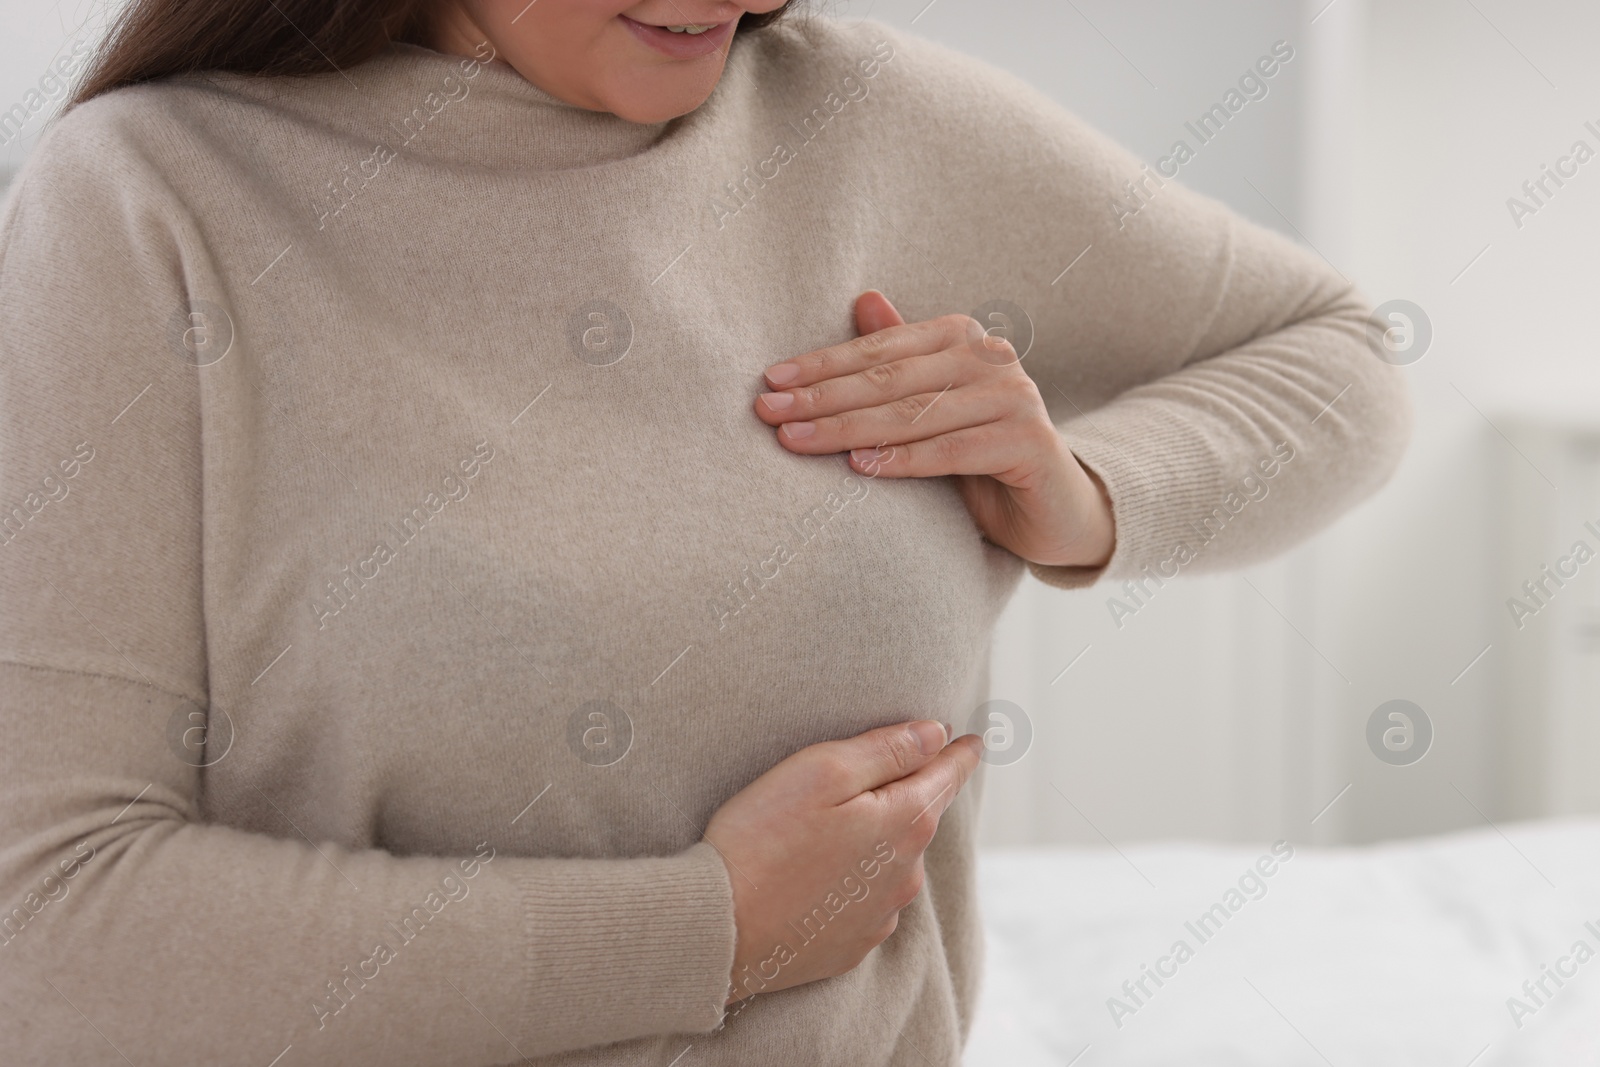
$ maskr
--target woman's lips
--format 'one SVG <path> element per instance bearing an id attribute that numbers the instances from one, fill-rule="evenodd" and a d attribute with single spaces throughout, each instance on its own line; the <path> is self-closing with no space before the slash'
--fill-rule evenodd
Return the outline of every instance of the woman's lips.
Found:
<path id="1" fill-rule="evenodd" d="M 674 33 L 662 27 L 642 23 L 622 15 L 618 15 L 639 40 L 655 50 L 669 57 L 687 59 L 702 57 L 720 49 L 730 37 L 738 19 L 722 23 L 701 34 Z"/>

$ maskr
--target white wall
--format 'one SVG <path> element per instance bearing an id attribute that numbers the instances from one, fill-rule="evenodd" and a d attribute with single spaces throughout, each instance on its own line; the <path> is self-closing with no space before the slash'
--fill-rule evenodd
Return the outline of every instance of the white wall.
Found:
<path id="1" fill-rule="evenodd" d="M 1452 783 L 1491 819 L 1582 809 L 1582 804 L 1512 801 L 1538 784 L 1509 778 L 1506 745 L 1537 714 L 1524 683 L 1513 683 L 1507 668 L 1542 634 L 1539 627 L 1514 630 L 1504 603 L 1518 585 L 1508 574 L 1532 575 L 1578 532 L 1559 531 L 1553 543 L 1499 557 L 1505 530 L 1533 517 L 1532 501 L 1600 514 L 1600 502 L 1578 481 L 1553 477 L 1559 493 L 1500 436 L 1517 424 L 1555 419 L 1593 426 L 1600 418 L 1600 376 L 1592 311 L 1600 275 L 1592 240 L 1600 230 L 1600 159 L 1591 163 L 1518 231 L 1505 202 L 1580 137 L 1600 151 L 1600 138 L 1582 129 L 1585 118 L 1600 121 L 1591 46 L 1600 27 L 1600 9 L 1577 0 L 1528 3 L 1407 0 L 1373 5 L 1368 47 L 1366 144 L 1361 157 L 1354 264 L 1375 293 L 1409 298 L 1427 309 L 1437 330 L 1433 351 L 1411 369 L 1420 415 L 1416 445 L 1395 486 L 1360 517 L 1340 543 L 1352 557 L 1370 560 L 1325 608 L 1339 652 L 1437 712 L 1439 751 L 1403 776 L 1357 761 L 1364 773 L 1350 796 L 1353 825 L 1361 837 L 1483 823 Z M 1591 769 L 1599 755 L 1591 736 L 1568 739 Z M 1586 572 L 1570 596 L 1594 598 L 1596 580 Z M 1487 644 L 1491 651 L 1458 684 L 1450 681 Z"/>
<path id="2" fill-rule="evenodd" d="M 39 90 L 41 77 L 48 73 L 56 57 L 71 53 L 74 43 L 96 40 L 108 20 L 108 13 L 120 8 L 120 3 L 96 3 L 83 0 L 62 0 L 54 5 L 21 0 L 0 0 L 0 112 L 24 101 L 29 90 Z M 0 185 L 4 184 L 29 151 L 56 105 L 52 104 L 32 117 L 18 137 L 0 146 Z"/>

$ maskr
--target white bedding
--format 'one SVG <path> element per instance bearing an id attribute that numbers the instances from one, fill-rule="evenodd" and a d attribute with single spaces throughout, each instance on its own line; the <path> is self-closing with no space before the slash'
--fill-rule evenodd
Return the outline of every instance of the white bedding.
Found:
<path id="1" fill-rule="evenodd" d="M 1578 942 L 1600 955 L 1600 820 L 1526 823 L 1354 849 L 1295 848 L 1292 857 L 1230 899 L 1224 896 L 1270 847 L 1173 844 L 981 852 L 979 882 L 987 939 L 984 991 L 965 1061 L 967 1067 L 1299 1067 L 1600 1065 L 1600 957 L 1579 959 Z M 1165 956 L 1163 985 L 1147 977 L 1137 1002 L 1122 988 Z M 1540 980 L 1544 964 L 1572 973 L 1559 987 L 1551 977 L 1529 995 L 1522 984 Z M 1200 933 L 1187 927 L 1215 903 L 1224 908 Z M 1170 952 L 1181 939 L 1194 954 L 1182 962 Z M 1118 1027 L 1107 999 L 1125 1004 Z M 1514 1020 L 1509 997 L 1525 1005 Z"/>

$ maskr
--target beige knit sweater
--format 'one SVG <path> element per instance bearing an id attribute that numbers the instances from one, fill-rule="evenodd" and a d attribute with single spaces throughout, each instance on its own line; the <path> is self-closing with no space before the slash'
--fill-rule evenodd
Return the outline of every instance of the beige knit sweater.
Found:
<path id="1" fill-rule="evenodd" d="M 1316 530 L 1384 481 L 1408 432 L 1408 407 L 1394 372 L 1367 350 L 1363 300 L 1323 261 L 1175 184 L 1141 180 L 1141 163 L 1009 75 L 878 23 L 811 21 L 741 37 L 710 101 L 681 120 L 645 127 L 555 101 L 512 71 L 404 45 L 347 72 L 297 80 L 195 77 L 113 92 L 67 114 L 43 139 L 6 200 L 0 244 L 0 1041 L 7 1064 L 550 1065 L 954 1065 L 972 1017 L 982 952 L 973 883 L 975 786 L 951 808 L 927 857 L 928 882 L 892 937 L 849 974 L 723 1008 L 735 941 L 729 877 L 701 832 L 727 798 L 799 747 L 917 716 L 966 722 L 983 693 L 988 636 L 1025 564 L 983 540 L 949 481 L 853 477 L 843 458 L 790 455 L 750 410 L 769 363 L 852 337 L 852 298 L 876 286 L 912 321 L 1006 300 L 1032 321 L 1025 363 L 1076 453 L 1107 483 L 1118 523 L 1112 576 L 1206 569 L 1260 558 Z M 1236 510 L 1228 499 L 1272 466 L 1271 498 Z M 1101 574 L 1034 567 L 1045 582 L 1082 587 Z"/>

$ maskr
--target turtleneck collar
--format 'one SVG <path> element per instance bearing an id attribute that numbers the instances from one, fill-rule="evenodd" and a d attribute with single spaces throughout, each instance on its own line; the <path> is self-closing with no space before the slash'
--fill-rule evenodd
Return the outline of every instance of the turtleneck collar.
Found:
<path id="1" fill-rule="evenodd" d="M 671 129 L 672 121 L 649 124 L 633 123 L 605 111 L 592 110 L 564 101 L 533 84 L 505 62 L 485 62 L 405 42 L 394 42 L 382 53 L 352 71 L 362 96 L 370 93 L 388 102 L 393 114 L 384 122 L 397 150 L 446 161 L 495 166 L 527 166 L 539 169 L 561 169 L 605 163 L 633 156 L 651 147 Z"/>
<path id="2" fill-rule="evenodd" d="M 398 155 L 456 165 L 557 170 L 604 164 L 638 155 L 665 137 L 682 118 L 651 124 L 632 123 L 609 112 L 586 109 L 560 99 L 531 83 L 510 65 L 448 54 L 407 42 L 393 42 L 374 57 L 347 70 L 294 78 L 211 72 L 178 78 L 201 78 L 217 88 L 251 98 L 324 126 L 331 125 L 368 145 L 385 144 Z"/>

